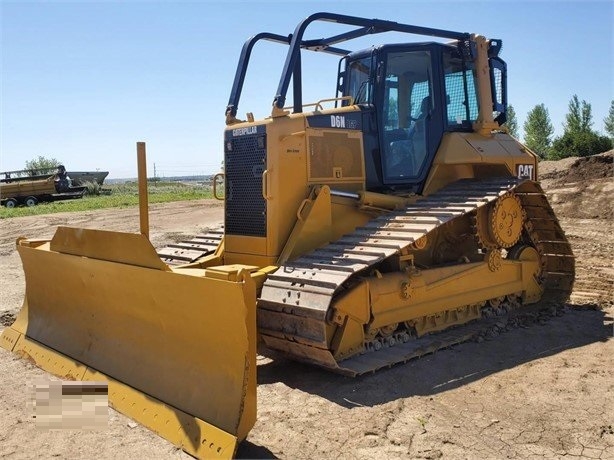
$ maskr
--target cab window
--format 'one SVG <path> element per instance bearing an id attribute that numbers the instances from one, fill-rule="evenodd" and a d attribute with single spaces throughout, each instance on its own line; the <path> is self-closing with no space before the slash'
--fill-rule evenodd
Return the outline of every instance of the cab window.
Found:
<path id="1" fill-rule="evenodd" d="M 428 121 L 433 108 L 431 55 L 429 51 L 391 52 L 387 57 L 383 115 L 383 144 L 384 149 L 383 162 L 385 182 L 400 182 L 419 176 L 427 157 L 427 141 Z"/>
<path id="2" fill-rule="evenodd" d="M 355 104 L 366 103 L 372 103 L 370 79 L 372 58 L 369 56 L 367 57 L 350 62 L 347 69 L 349 76 L 348 90 L 347 95 L 352 96 Z"/>
<path id="3" fill-rule="evenodd" d="M 478 118 L 478 106 L 476 88 L 476 84 L 473 71 L 473 63 L 464 61 L 457 50 L 445 50 L 443 56 L 444 76 L 447 104 L 447 122 L 448 128 L 454 129 L 471 128 L 471 124 Z"/>

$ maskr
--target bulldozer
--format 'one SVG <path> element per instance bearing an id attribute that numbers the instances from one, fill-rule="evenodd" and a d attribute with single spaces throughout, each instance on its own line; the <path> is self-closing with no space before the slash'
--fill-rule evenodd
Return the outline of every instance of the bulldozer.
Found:
<path id="1" fill-rule="evenodd" d="M 291 35 L 258 33 L 243 45 L 225 115 L 223 188 L 214 186 L 214 194 L 225 201 L 223 234 L 202 243 L 209 248 L 199 258 L 168 259 L 158 254 L 148 239 L 145 207 L 140 234 L 60 227 L 50 241 L 21 238 L 16 242 L 27 281 L 23 308 L 13 325 L 3 330 L 1 346 L 27 357 L 46 370 L 65 379 L 107 381 L 110 404 L 197 458 L 231 458 L 256 421 L 257 346 L 349 376 L 361 376 L 469 339 L 502 318 L 532 308 L 548 308 L 566 302 L 574 282 L 574 255 L 537 178 L 537 156 L 506 132 L 507 66 L 500 56 L 502 41 L 465 33 L 329 13 L 316 13 L 301 21 Z M 269 117 L 257 120 L 249 112 L 244 120 L 238 119 L 238 106 L 253 47 L 264 40 L 289 47 Z M 303 104 L 301 55 L 311 51 L 337 56 L 336 94 L 314 103 Z M 387 32 L 434 37 L 439 41 L 386 44 L 354 52 L 338 46 L 359 37 Z M 341 23 L 350 30 L 320 39 L 305 39 L 305 31 L 313 22 Z M 291 81 L 293 103 L 285 107 Z"/>

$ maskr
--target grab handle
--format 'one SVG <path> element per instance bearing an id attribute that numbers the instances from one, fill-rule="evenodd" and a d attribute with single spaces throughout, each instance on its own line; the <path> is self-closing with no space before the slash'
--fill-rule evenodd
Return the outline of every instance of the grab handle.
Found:
<path id="1" fill-rule="evenodd" d="M 225 177 L 225 173 L 218 173 L 214 175 L 213 180 L 213 193 L 214 197 L 218 200 L 224 200 L 224 196 L 218 196 L 217 189 L 217 184 L 218 178 L 221 178 L 223 181 Z"/>
<path id="2" fill-rule="evenodd" d="M 269 200 L 272 198 L 270 194 L 269 196 L 268 189 L 268 175 L 269 171 L 268 170 L 264 170 L 262 174 L 262 195 L 265 200 Z"/>

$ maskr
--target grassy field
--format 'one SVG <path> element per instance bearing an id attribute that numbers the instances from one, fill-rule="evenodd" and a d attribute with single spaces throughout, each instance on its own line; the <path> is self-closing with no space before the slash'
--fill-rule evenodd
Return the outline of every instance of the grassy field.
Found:
<path id="1" fill-rule="evenodd" d="M 110 194 L 92 195 L 86 195 L 82 198 L 45 203 L 41 203 L 33 207 L 20 207 L 9 209 L 0 206 L 0 219 L 5 218 L 65 212 L 77 212 L 116 207 L 138 206 L 138 186 L 136 182 L 127 182 L 129 183 L 104 185 L 103 189 L 110 190 Z M 211 187 L 200 184 L 173 182 L 157 182 L 148 184 L 149 203 L 160 203 L 178 201 L 213 198 Z"/>

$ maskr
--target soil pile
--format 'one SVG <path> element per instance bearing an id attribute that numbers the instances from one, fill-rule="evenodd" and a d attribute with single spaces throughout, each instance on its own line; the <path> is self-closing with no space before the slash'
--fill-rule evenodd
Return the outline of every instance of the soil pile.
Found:
<path id="1" fill-rule="evenodd" d="M 614 208 L 611 203 L 614 190 L 614 182 L 612 178 L 614 174 L 614 150 L 587 157 L 574 157 L 556 161 L 544 161 L 539 163 L 540 180 L 558 216 L 563 217 L 611 219 L 614 215 Z"/>
<path id="2" fill-rule="evenodd" d="M 546 180 L 553 179 L 560 183 L 565 183 L 605 178 L 612 177 L 614 169 L 614 150 L 587 157 L 573 157 L 557 161 L 544 161 L 539 164 L 540 174 L 540 180 Z"/>

